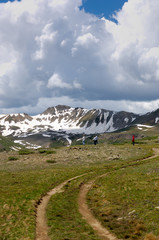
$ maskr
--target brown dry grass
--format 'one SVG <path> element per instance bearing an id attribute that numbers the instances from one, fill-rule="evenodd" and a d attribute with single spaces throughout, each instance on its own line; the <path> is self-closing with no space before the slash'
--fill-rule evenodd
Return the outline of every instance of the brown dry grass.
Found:
<path id="1" fill-rule="evenodd" d="M 144 239 L 145 240 L 159 240 L 159 235 L 158 237 L 154 235 L 151 233 L 149 234 L 147 234 Z"/>

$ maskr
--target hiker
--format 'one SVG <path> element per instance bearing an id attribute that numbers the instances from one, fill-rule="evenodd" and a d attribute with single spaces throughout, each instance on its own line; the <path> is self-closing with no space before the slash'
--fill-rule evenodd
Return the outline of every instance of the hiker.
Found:
<path id="1" fill-rule="evenodd" d="M 132 139 L 132 143 L 134 146 L 135 142 L 135 136 L 133 134 Z"/>
<path id="2" fill-rule="evenodd" d="M 98 142 L 98 136 L 96 136 L 93 138 L 94 144 L 95 146 Z"/>
<path id="3" fill-rule="evenodd" d="M 84 146 L 85 144 L 85 136 L 83 134 L 82 142 Z"/>

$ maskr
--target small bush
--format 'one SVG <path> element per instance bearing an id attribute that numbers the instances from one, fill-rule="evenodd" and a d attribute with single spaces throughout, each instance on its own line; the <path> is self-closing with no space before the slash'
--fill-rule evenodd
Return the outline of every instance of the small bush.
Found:
<path id="1" fill-rule="evenodd" d="M 34 153 L 33 152 L 33 151 L 26 149 L 22 149 L 19 151 L 19 155 L 26 155 Z"/>
<path id="2" fill-rule="evenodd" d="M 42 153 L 49 154 L 55 154 L 57 152 L 53 150 L 44 149 L 40 149 L 39 152 L 39 153 L 44 154 Z"/>
<path id="3" fill-rule="evenodd" d="M 46 149 L 39 149 L 39 153 L 41 154 L 46 153 Z"/>
<path id="4" fill-rule="evenodd" d="M 47 163 L 56 163 L 56 161 L 54 160 L 47 160 Z"/>
<path id="5" fill-rule="evenodd" d="M 14 161 L 18 160 L 18 158 L 13 156 L 11 156 L 9 157 L 8 158 L 9 161 Z"/>

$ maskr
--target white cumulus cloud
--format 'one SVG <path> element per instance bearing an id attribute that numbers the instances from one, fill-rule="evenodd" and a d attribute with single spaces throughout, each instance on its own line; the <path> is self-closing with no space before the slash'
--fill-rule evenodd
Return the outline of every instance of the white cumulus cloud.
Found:
<path id="1" fill-rule="evenodd" d="M 61 78 L 57 73 L 54 73 L 48 81 L 48 86 L 47 84 L 48 88 L 63 88 L 70 89 L 72 88 L 70 84 L 64 82 Z"/>
<path id="2" fill-rule="evenodd" d="M 159 83 L 159 17 L 158 13 L 159 9 L 159 0 L 129 0 L 124 4 L 122 9 L 114 16 L 117 22 L 113 22 L 104 18 L 100 19 L 79 9 L 82 4 L 82 0 L 22 0 L 0 4 L 0 105 L 1 111 L 7 111 L 7 109 L 25 110 L 32 109 L 40 109 L 40 103 L 45 99 L 49 106 L 58 100 L 57 104 L 61 103 L 60 98 L 64 100 L 64 104 L 81 105 L 86 107 L 99 105 L 103 107 L 112 109 L 118 106 L 123 110 L 145 111 L 157 106 L 159 97 L 158 93 Z"/>

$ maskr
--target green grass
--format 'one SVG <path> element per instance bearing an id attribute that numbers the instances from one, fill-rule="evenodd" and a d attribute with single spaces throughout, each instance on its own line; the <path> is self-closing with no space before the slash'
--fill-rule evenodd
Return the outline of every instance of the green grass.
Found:
<path id="1" fill-rule="evenodd" d="M 148 137 L 144 137 L 143 140 L 154 140 L 158 138 L 158 136 L 146 136 Z"/>
<path id="2" fill-rule="evenodd" d="M 1 181 L 0 183 L 1 193 L 0 204 L 3 208 L 0 208 L 0 233 L 1 239 L 13 240 L 16 239 L 35 239 L 35 215 L 36 203 L 41 197 L 44 194 L 58 184 L 71 177 L 83 173 L 84 169 L 78 170 L 80 169 L 60 169 L 49 169 L 33 171 L 29 171 L 13 172 L 14 173 L 6 172 L 0 172 L 0 177 Z"/>
<path id="3" fill-rule="evenodd" d="M 64 189 L 64 192 L 57 194 L 51 198 L 47 209 L 48 223 L 50 229 L 49 234 L 51 238 L 52 239 L 57 240 L 61 239 L 78 240 L 99 240 L 100 238 L 94 234 L 94 232 L 90 226 L 82 219 L 80 214 L 78 210 L 78 203 L 77 205 L 78 194 L 80 189 L 80 185 L 90 178 L 87 177 L 78 179 L 71 182 L 66 185 Z"/>
<path id="4" fill-rule="evenodd" d="M 2 240 L 31 240 L 35 239 L 35 213 L 38 200 L 50 190 L 65 180 L 84 173 L 91 173 L 86 176 L 71 182 L 65 187 L 65 191 L 52 197 L 49 203 L 47 213 L 51 239 L 73 239 L 81 240 L 88 239 L 98 239 L 87 223 L 83 220 L 78 212 L 77 199 L 79 191 L 79 187 L 82 182 L 87 182 L 88 180 L 108 171 L 115 171 L 113 174 L 115 180 L 121 179 L 121 174 L 126 170 L 120 170 L 122 166 L 136 164 L 136 159 L 142 159 L 152 155 L 152 148 L 158 145 L 139 145 L 133 146 L 130 144 L 121 145 L 101 144 L 96 145 L 91 145 L 56 148 L 56 155 L 53 148 L 49 150 L 54 154 L 52 160 L 48 154 L 43 154 L 38 151 L 21 151 L 26 154 L 19 155 L 19 152 L 0 153 L 0 190 L 1 188 L 0 209 L 0 235 Z M 138 223 L 138 228 L 144 228 L 145 223 L 142 219 Z M 96 188 L 92 190 L 99 198 L 99 204 L 101 197 Z M 18 161 L 8 161 L 9 157 L 18 158 Z M 112 182 L 109 175 L 107 179 L 110 185 L 110 190 Z M 94 211 L 101 211 L 96 205 Z M 90 197 L 90 201 L 93 206 L 94 200 Z M 139 166 L 130 167 L 138 170 Z M 107 200 L 107 195 L 104 195 L 104 201 Z M 102 188 L 103 194 L 105 194 L 105 188 Z M 154 234 L 157 234 L 154 226 Z M 125 181 L 130 178 L 125 177 Z M 144 169 L 147 169 L 146 164 Z M 55 162 L 57 164 L 50 164 Z"/>
<path id="5" fill-rule="evenodd" d="M 100 220 L 103 224 L 106 227 L 116 234 L 119 238 L 126 239 L 142 239 L 147 234 L 152 232 L 155 235 L 159 235 L 158 219 L 159 209 L 156 207 L 159 207 L 159 175 L 158 177 L 159 169 L 159 158 L 149 161 L 137 166 L 133 166 L 118 170 L 111 173 L 105 177 L 98 179 L 89 193 L 88 197 L 88 201 L 90 206 L 94 213 Z"/>

